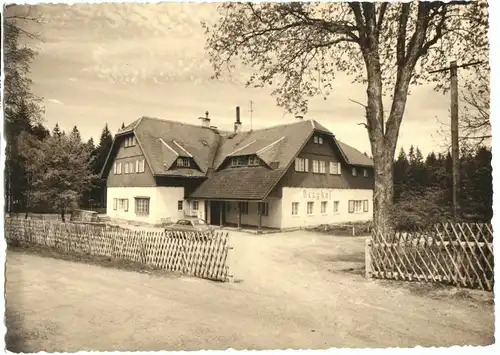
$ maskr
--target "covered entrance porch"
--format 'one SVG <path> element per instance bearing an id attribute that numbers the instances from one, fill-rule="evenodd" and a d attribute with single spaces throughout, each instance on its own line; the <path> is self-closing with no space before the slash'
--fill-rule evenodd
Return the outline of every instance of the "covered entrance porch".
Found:
<path id="1" fill-rule="evenodd" d="M 206 209 L 205 214 L 207 217 L 207 223 L 216 226 L 223 228 L 233 228 L 239 230 L 247 230 L 261 233 L 267 230 L 279 230 L 279 228 L 271 228 L 262 220 L 268 218 L 269 214 L 269 202 L 252 200 L 218 200 L 212 199 L 205 202 Z"/>

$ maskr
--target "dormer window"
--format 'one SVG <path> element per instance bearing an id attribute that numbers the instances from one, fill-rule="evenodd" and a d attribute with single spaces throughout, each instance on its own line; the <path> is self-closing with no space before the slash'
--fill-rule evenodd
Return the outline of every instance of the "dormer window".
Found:
<path id="1" fill-rule="evenodd" d="M 233 157 L 231 161 L 231 166 L 234 167 L 238 167 L 243 165 L 243 162 L 241 157 Z"/>
<path id="2" fill-rule="evenodd" d="M 189 158 L 185 158 L 181 157 L 177 159 L 177 167 L 190 167 L 190 162 Z"/>
<path id="3" fill-rule="evenodd" d="M 248 165 L 252 166 L 256 166 L 260 165 L 260 162 L 258 157 L 256 156 L 250 156 L 248 160 Z"/>
<path id="4" fill-rule="evenodd" d="M 136 145 L 135 138 L 134 136 L 130 136 L 125 138 L 125 144 L 124 142 L 125 147 L 129 147 L 134 146 Z"/>
<path id="5" fill-rule="evenodd" d="M 313 140 L 315 144 L 323 144 L 323 137 L 319 136 L 314 136 Z"/>
<path id="6" fill-rule="evenodd" d="M 341 175 L 341 163 L 339 162 L 330 162 L 330 166 L 329 169 L 330 175 Z"/>

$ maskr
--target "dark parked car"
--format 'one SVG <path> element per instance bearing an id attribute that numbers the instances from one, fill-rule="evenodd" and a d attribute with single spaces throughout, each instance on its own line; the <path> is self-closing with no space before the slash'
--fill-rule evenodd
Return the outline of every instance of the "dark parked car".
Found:
<path id="1" fill-rule="evenodd" d="M 179 220 L 175 223 L 170 225 L 165 228 L 166 231 L 173 231 L 171 230 L 178 231 L 195 232 L 206 233 L 210 233 L 210 234 L 214 232 L 214 228 L 206 223 L 203 219 L 197 218 L 185 218 Z"/>

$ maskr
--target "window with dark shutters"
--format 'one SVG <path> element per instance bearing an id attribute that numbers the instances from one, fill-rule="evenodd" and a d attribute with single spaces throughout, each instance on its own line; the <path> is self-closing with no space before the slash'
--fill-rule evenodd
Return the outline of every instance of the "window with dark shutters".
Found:
<path id="1" fill-rule="evenodd" d="M 348 203 L 348 213 L 354 213 L 354 200 L 349 200 Z"/>

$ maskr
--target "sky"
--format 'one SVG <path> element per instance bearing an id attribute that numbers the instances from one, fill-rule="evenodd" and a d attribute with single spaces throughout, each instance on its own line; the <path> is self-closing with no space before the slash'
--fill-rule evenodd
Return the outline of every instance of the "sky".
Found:
<path id="1" fill-rule="evenodd" d="M 57 123 L 66 131 L 77 125 L 84 139 L 93 138 L 96 142 L 106 122 L 114 134 L 123 123 L 127 124 L 144 115 L 196 124 L 200 124 L 198 118 L 208 110 L 212 125 L 231 131 L 235 117 L 235 107 L 240 105 L 243 129 L 254 129 L 295 121 L 295 117 L 277 106 L 269 88 L 250 89 L 243 86 L 248 71 L 237 72 L 220 80 L 211 80 L 212 69 L 204 49 L 205 35 L 200 21 L 212 22 L 216 15 L 216 4 L 175 3 L 165 4 L 123 4 L 37 5 L 33 10 L 43 14 L 43 24 L 32 28 L 43 40 L 33 43 L 39 53 L 32 65 L 33 92 L 43 98 L 45 109 L 45 124 L 51 128 Z M 327 100 L 320 98 L 311 100 L 305 119 L 315 119 L 333 132 L 339 139 L 370 155 L 370 147 L 366 129 L 357 123 L 364 122 L 364 108 L 350 100 L 366 102 L 366 88 L 359 84 L 352 84 L 350 78 L 340 73 L 334 83 L 334 90 Z M 442 122 L 449 122 L 449 96 L 434 91 L 430 84 L 414 87 L 408 100 L 399 140 L 399 147 L 419 146 L 424 155 L 433 150 L 441 152 L 445 150 Z M 250 123 L 250 101 L 254 102 L 252 119 Z"/>

